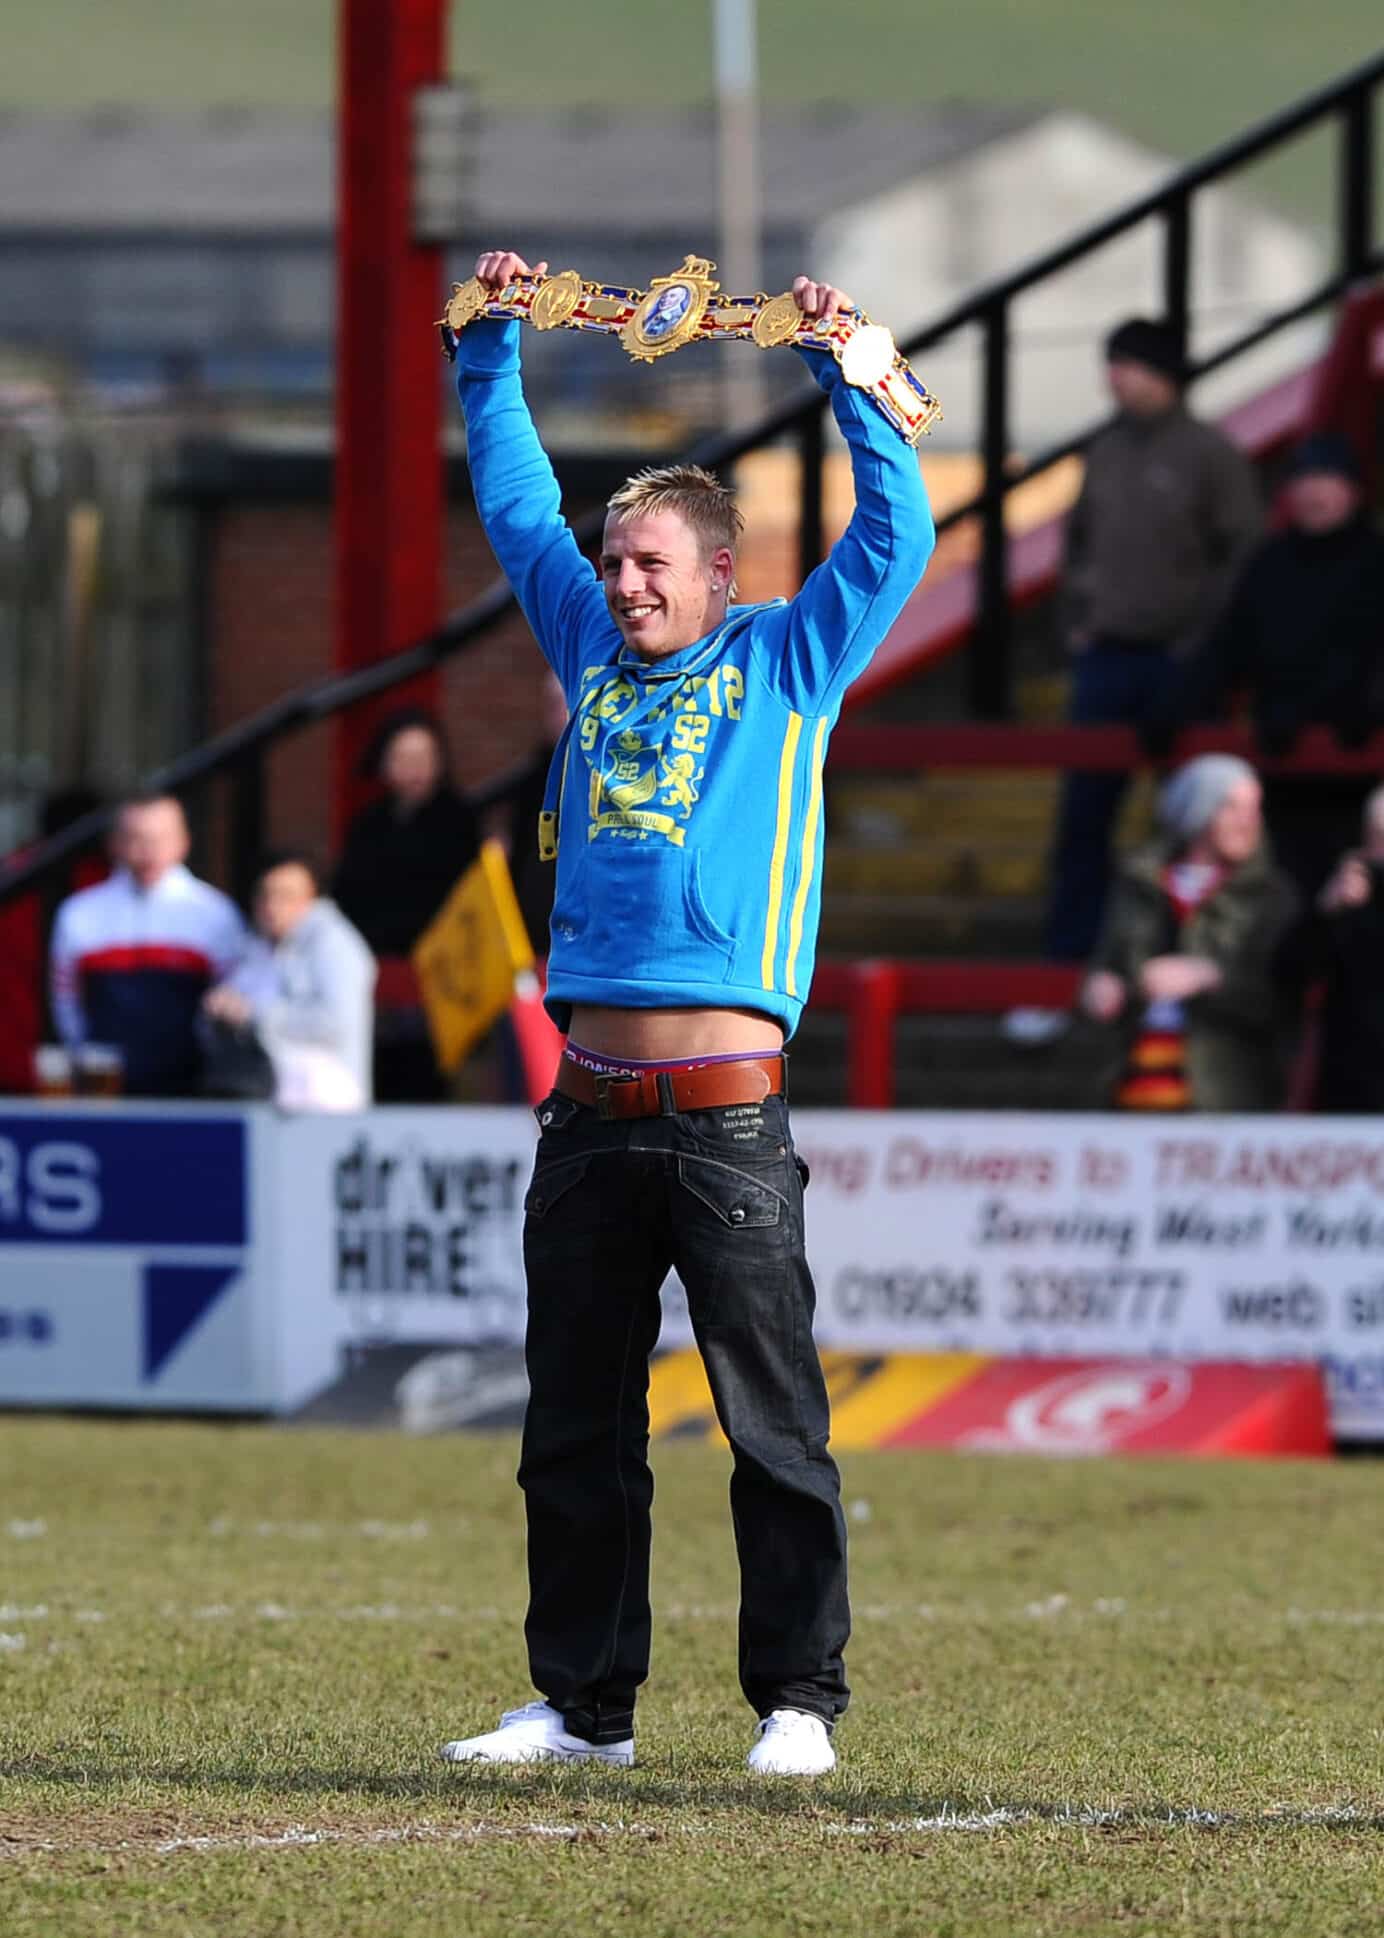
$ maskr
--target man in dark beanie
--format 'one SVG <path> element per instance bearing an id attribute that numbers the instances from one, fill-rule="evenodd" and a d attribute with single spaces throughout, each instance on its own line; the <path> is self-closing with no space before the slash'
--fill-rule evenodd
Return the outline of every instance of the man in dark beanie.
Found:
<path id="1" fill-rule="evenodd" d="M 1219 612 L 1235 569 L 1262 529 L 1262 512 L 1256 481 L 1246 459 L 1218 431 L 1190 416 L 1183 402 L 1184 362 L 1179 336 L 1169 323 L 1134 317 L 1113 330 L 1106 343 L 1108 381 L 1119 414 L 1088 448 L 1084 486 L 1068 523 L 1060 624 L 1074 659 L 1070 717 L 1074 723 L 1146 725 L 1167 685 L 1173 662 L 1191 652 Z M 1129 777 L 1115 774 L 1073 774 L 1065 784 L 1053 861 L 1047 948 L 1052 959 L 1078 961 L 1088 958 L 1100 929 L 1110 872 L 1110 835 Z"/>
<path id="2" fill-rule="evenodd" d="M 1305 725 L 1330 724 L 1345 744 L 1361 743 L 1384 719 L 1384 541 L 1366 517 L 1358 456 L 1349 438 L 1326 431 L 1306 438 L 1289 457 L 1285 496 L 1289 523 L 1255 550 L 1237 578 L 1224 614 L 1186 671 L 1184 688 L 1175 701 L 1177 722 L 1217 718 L 1235 695 L 1244 695 L 1261 751 L 1270 758 L 1290 753 Z M 1370 782 L 1349 778 L 1273 776 L 1265 784 L 1265 815 L 1277 859 L 1309 906 L 1343 850 L 1353 843 Z"/>
<path id="3" fill-rule="evenodd" d="M 1107 365 L 1135 365 L 1169 379 L 1180 393 L 1185 377 L 1185 360 L 1176 331 L 1168 322 L 1135 317 L 1125 321 L 1109 333 L 1105 347 Z M 1117 388 L 1117 401 L 1124 401 Z"/>

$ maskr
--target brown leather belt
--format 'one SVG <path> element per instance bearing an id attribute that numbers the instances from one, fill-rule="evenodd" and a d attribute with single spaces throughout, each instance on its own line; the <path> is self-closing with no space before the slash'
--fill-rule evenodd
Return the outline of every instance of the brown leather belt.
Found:
<path id="1" fill-rule="evenodd" d="M 687 1069 L 645 1072 L 632 1076 L 596 1075 L 564 1054 L 559 1065 L 555 1087 L 562 1094 L 596 1110 L 603 1119 L 630 1119 L 756 1103 L 785 1091 L 785 1057 L 746 1058 Z"/>

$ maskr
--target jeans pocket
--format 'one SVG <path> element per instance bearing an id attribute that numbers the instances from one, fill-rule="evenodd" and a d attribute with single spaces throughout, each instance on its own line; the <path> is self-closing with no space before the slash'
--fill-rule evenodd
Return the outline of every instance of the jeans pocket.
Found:
<path id="1" fill-rule="evenodd" d="M 533 1221 L 543 1221 L 551 1217 L 557 1208 L 586 1176 L 591 1160 L 589 1152 L 545 1161 L 541 1159 L 537 1165 L 524 1202 L 525 1215 Z"/>
<path id="2" fill-rule="evenodd" d="M 786 1109 L 781 1097 L 771 1096 L 754 1103 L 700 1109 L 685 1114 L 681 1122 L 687 1142 L 716 1159 L 735 1165 L 769 1163 L 786 1158 L 790 1145 Z"/>
<path id="3" fill-rule="evenodd" d="M 781 1222 L 787 1207 L 783 1194 L 765 1176 L 757 1176 L 736 1166 L 701 1157 L 679 1155 L 677 1161 L 678 1177 L 682 1186 L 711 1211 L 727 1230 L 758 1229 L 775 1226 Z"/>

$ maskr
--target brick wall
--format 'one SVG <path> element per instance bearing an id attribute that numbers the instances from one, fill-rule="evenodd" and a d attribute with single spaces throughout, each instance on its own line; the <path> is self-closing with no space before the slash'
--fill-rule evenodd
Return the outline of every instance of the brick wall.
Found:
<path id="1" fill-rule="evenodd" d="M 209 517 L 206 572 L 208 732 L 219 732 L 332 669 L 332 557 L 329 507 L 319 503 L 228 503 Z M 536 694 L 544 663 L 524 621 L 516 615 L 445 665 L 439 677 L 440 704 L 462 786 L 474 787 L 524 757 L 533 741 Z M 300 843 L 329 857 L 331 728 L 325 726 L 294 734 L 271 753 L 268 765 L 268 839 L 272 845 Z M 493 581 L 497 570 L 474 515 L 458 507 L 448 517 L 445 605 L 448 611 L 467 603 Z M 208 867 L 224 874 L 223 823 L 215 814 L 209 834 Z M 408 701 L 403 691 L 378 704 L 381 712 Z"/>

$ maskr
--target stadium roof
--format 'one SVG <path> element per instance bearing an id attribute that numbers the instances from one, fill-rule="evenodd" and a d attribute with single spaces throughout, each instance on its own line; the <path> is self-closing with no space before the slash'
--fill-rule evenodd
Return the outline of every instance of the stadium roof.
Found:
<path id="1" fill-rule="evenodd" d="M 191 115 L 107 110 L 62 116 L 0 111 L 0 227 L 240 229 L 265 233 L 328 227 L 334 209 L 331 117 L 231 109 Z M 595 106 L 562 113 L 516 112 L 485 121 L 477 141 L 472 231 L 500 224 L 624 231 L 702 224 L 716 204 L 716 146 L 710 109 L 617 115 Z M 1041 119 L 1041 109 L 949 102 L 916 111 L 862 110 L 827 102 L 763 115 L 761 128 L 765 223 L 794 226 L 869 199 Z"/>

